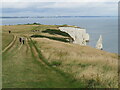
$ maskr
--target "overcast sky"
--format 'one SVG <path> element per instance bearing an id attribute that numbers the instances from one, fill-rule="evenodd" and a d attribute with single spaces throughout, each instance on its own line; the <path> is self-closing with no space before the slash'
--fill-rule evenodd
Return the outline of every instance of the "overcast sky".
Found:
<path id="1" fill-rule="evenodd" d="M 55 2 L 55 0 L 51 0 L 53 1 L 51 2 L 46 1 L 48 0 L 43 0 L 46 2 L 39 1 L 41 0 L 37 1 L 39 0 L 34 0 L 34 2 L 30 0 L 29 1 L 27 0 L 11 0 L 11 2 L 8 0 L 3 0 L 2 5 L 2 7 L 0 7 L 2 11 L 3 16 L 117 16 L 118 12 L 118 0 L 86 0 L 82 1 L 74 0 L 74 3 L 73 0 L 71 0 L 64 2 L 62 2 L 66 0 L 59 1 L 61 0 L 56 0 L 58 2 Z"/>

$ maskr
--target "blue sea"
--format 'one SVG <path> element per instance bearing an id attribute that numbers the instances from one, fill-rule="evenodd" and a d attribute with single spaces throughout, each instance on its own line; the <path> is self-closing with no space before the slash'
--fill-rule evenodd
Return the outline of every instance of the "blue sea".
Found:
<path id="1" fill-rule="evenodd" d="M 87 44 L 93 47 L 97 46 L 96 45 L 97 40 L 98 40 L 100 35 L 102 35 L 103 39 L 103 49 L 106 51 L 114 53 L 118 53 L 118 18 L 116 17 L 68 17 L 70 18 L 0 18 L 1 19 L 2 19 L 2 25 L 9 25 L 24 24 L 37 22 L 38 23 L 49 25 L 61 25 L 65 24 L 78 26 L 82 28 L 85 28 L 86 30 L 90 35 L 90 42 Z"/>

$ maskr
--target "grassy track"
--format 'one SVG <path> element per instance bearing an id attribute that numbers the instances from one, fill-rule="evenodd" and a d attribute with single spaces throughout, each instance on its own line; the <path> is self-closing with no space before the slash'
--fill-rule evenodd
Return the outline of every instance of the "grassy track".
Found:
<path id="1" fill-rule="evenodd" d="M 79 81 L 73 78 L 74 77 L 70 74 L 66 73 L 63 71 L 57 68 L 52 66 L 44 56 L 43 56 L 41 51 L 39 51 L 41 50 L 37 48 L 37 47 L 32 40 L 33 39 L 30 39 L 31 43 L 32 46 L 33 44 L 34 49 L 35 49 L 39 59 L 41 59 L 38 61 L 43 62 L 43 65 L 45 65 L 52 69 L 53 70 L 58 73 L 62 76 L 63 76 L 66 81 L 67 82 L 68 82 L 70 86 L 68 87 L 75 87 L 73 88 L 78 87 L 76 88 L 84 87 L 84 85 Z M 31 46 L 31 48 L 32 48 L 32 47 Z M 34 51 L 34 53 L 35 53 L 35 52 Z"/>
<path id="2" fill-rule="evenodd" d="M 44 64 L 37 60 L 39 59 L 40 61 L 39 54 L 37 51 L 36 52 L 34 46 L 31 45 L 33 45 L 31 41 L 27 41 L 25 45 L 22 45 L 22 46 L 19 51 L 18 48 L 21 46 L 17 39 L 13 46 L 10 49 L 4 53 L 3 54 L 3 88 L 7 87 L 8 88 L 12 88 L 12 87 L 16 88 L 21 87 L 28 88 L 46 88 L 55 87 L 53 88 L 62 87 L 75 87 L 75 85 L 70 83 L 69 80 L 69 76 L 68 79 L 63 75 L 57 72 L 53 69 L 49 67 L 45 64 Z M 78 85 L 78 87 L 81 87 L 81 85 Z M 12 51 L 12 55 L 11 53 Z M 37 54 L 38 53 L 38 55 Z"/>

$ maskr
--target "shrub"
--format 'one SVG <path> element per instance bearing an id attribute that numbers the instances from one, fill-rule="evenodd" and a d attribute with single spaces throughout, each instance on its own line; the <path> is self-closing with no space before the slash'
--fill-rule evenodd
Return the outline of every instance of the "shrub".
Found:
<path id="1" fill-rule="evenodd" d="M 44 38 L 48 38 L 54 40 L 65 42 L 70 42 L 66 40 L 66 38 L 55 37 L 51 37 L 43 35 L 33 35 L 30 37 L 38 38 L 36 37 Z"/>
<path id="2" fill-rule="evenodd" d="M 63 63 L 60 61 L 52 61 L 51 64 L 53 66 L 59 66 Z"/>
<path id="3" fill-rule="evenodd" d="M 78 65 L 83 68 L 88 67 L 86 66 L 90 66 L 90 64 L 85 63 L 87 64 L 81 63 L 78 64 Z"/>

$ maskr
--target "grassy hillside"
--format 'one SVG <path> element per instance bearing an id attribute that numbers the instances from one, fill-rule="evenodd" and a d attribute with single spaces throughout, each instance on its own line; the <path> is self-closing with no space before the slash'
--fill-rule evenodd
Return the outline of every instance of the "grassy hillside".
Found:
<path id="1" fill-rule="evenodd" d="M 70 41 L 68 41 L 72 38 L 67 34 L 62 32 L 58 29 L 59 25 L 13 25 L 9 26 L 3 26 L 3 35 L 2 33 L 3 41 L 3 49 L 8 46 L 8 45 L 13 39 L 13 35 L 17 37 L 14 41 L 14 42 L 7 51 L 3 52 L 3 87 L 15 87 L 20 88 L 18 87 L 31 88 L 48 88 L 52 87 L 54 88 L 58 87 L 83 88 L 92 88 L 90 87 L 99 88 L 103 88 L 107 87 L 108 88 L 112 87 L 113 88 L 117 88 L 118 86 L 118 73 L 117 75 L 118 67 L 118 55 L 116 54 L 110 53 L 92 48 L 88 46 L 82 46 L 75 44 L 70 43 Z M 19 37 L 24 37 L 25 39 L 25 44 L 20 43 L 19 41 Z M 9 34 L 8 33 L 9 29 L 13 33 Z"/>
<path id="2" fill-rule="evenodd" d="M 1 45 L 4 46 L 2 48 L 4 51 L 5 47 L 7 47 L 10 43 L 10 41 L 11 43 L 14 37 L 13 34 L 3 33 L 2 34 L 2 41 L 5 42 Z"/>
<path id="3" fill-rule="evenodd" d="M 73 75 L 75 79 L 82 81 L 84 82 L 87 87 L 117 87 L 118 79 L 117 68 L 118 70 L 117 63 L 118 65 L 117 55 L 94 49 L 90 47 L 84 46 L 82 46 L 71 44 L 55 41 L 44 38 L 45 39 L 37 38 L 36 39 L 32 39 L 36 41 L 37 48 L 38 46 L 40 51 L 41 50 L 43 54 L 48 61 L 51 65 Z"/>

